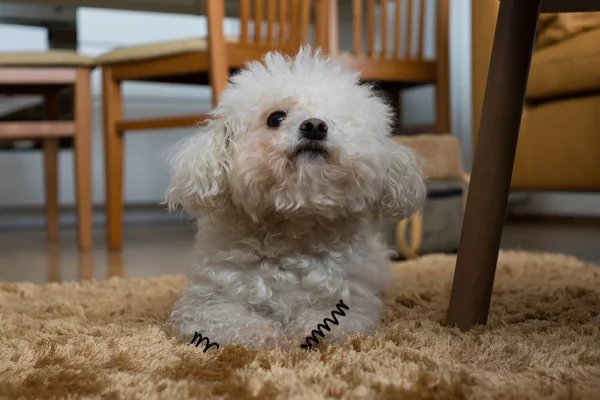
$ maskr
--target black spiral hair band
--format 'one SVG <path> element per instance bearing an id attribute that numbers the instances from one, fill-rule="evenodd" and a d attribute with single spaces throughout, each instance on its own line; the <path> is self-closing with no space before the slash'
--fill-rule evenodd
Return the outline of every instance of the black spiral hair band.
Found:
<path id="1" fill-rule="evenodd" d="M 326 336 L 323 330 L 330 332 L 332 328 L 328 325 L 330 323 L 337 326 L 339 323 L 337 316 L 343 317 L 347 316 L 344 310 L 349 310 L 349 307 L 341 299 L 336 306 L 336 310 L 331 311 L 331 318 L 325 318 L 322 323 L 318 324 L 315 330 L 312 330 L 311 335 L 306 337 L 306 342 L 300 345 L 301 349 L 310 350 L 314 344 L 315 345 L 319 344 L 319 340 L 316 335 L 320 335 L 322 339 Z"/>
<path id="2" fill-rule="evenodd" d="M 218 343 L 214 342 L 210 342 L 209 338 L 207 337 L 203 337 L 202 333 L 196 332 L 195 332 L 191 342 L 191 344 L 195 344 L 193 343 L 196 342 L 195 346 L 198 347 L 201 343 L 206 342 L 204 345 L 205 347 L 203 351 L 204 353 L 210 348 L 214 346 L 217 350 L 220 347 Z"/>

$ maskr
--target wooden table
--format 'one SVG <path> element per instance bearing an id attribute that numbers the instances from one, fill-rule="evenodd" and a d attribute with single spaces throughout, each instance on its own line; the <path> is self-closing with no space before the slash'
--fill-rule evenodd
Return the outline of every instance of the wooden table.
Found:
<path id="1" fill-rule="evenodd" d="M 577 12 L 600 11 L 600 0 L 501 0 L 492 52 L 490 65 L 469 191 L 448 314 L 448 324 L 464 329 L 487 323 L 495 273 L 519 131 L 538 20 L 540 12 Z"/>
<path id="2" fill-rule="evenodd" d="M 6 3 L 0 0 L 0 23 L 23 24 L 43 26 L 49 31 L 49 48 L 64 48 L 76 50 L 77 46 L 76 8 L 83 7 L 166 13 L 194 15 L 206 15 L 206 0 L 7 0 Z M 2 12 L 2 7 L 30 7 L 35 5 L 43 7 L 42 14 L 46 15 L 39 22 L 34 17 L 29 16 L 27 10 L 15 17 Z M 352 1 L 339 1 L 338 16 L 341 22 L 352 22 Z M 52 6 L 62 6 L 67 8 L 71 23 L 56 23 L 58 19 L 48 14 L 53 14 Z M 223 0 L 225 5 L 225 16 L 239 18 L 239 8 L 240 0 Z M 333 0 L 315 0 L 315 8 L 320 2 Z"/>
<path id="3" fill-rule="evenodd" d="M 39 4 L 76 7 L 85 7 L 129 10 L 146 11 L 166 13 L 184 14 L 201 15 L 205 15 L 205 0 L 18 0 L 19 3 Z M 239 0 L 225 0 L 226 15 L 237 15 Z"/>
<path id="4" fill-rule="evenodd" d="M 0 0 L 0 23 L 18 24 L 40 26 L 48 29 L 48 40 L 50 48 L 77 49 L 77 37 L 76 8 L 85 7 L 166 13 L 196 15 L 205 15 L 206 9 L 206 0 L 17 0 L 9 0 L 5 3 Z M 225 0 L 225 6 L 226 16 L 239 16 L 239 0 Z M 57 13 L 52 6 L 61 6 L 65 8 Z M 21 9 L 15 16 L 15 9 Z"/>

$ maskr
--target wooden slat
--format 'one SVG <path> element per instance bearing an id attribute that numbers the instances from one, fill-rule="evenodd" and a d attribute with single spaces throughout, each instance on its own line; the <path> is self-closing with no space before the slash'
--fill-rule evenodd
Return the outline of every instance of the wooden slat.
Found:
<path id="1" fill-rule="evenodd" d="M 250 17 L 250 0 L 240 0 L 240 18 L 241 32 L 240 39 L 241 43 L 248 43 L 248 25 Z"/>
<path id="2" fill-rule="evenodd" d="M 337 2 L 331 2 L 324 0 L 315 0 L 315 19 L 314 23 L 315 29 L 315 42 L 314 40 L 315 47 L 321 49 L 327 53 L 329 51 L 328 42 L 328 36 L 329 30 L 328 23 L 331 17 L 330 12 L 328 5 L 330 4 L 334 4 Z"/>
<path id="3" fill-rule="evenodd" d="M 362 53 L 362 29 L 363 5 L 362 0 L 354 0 L 353 5 L 353 33 L 354 49 L 354 53 L 358 55 Z"/>
<path id="4" fill-rule="evenodd" d="M 275 41 L 274 28 L 275 24 L 276 6 L 276 0 L 268 0 L 267 7 L 267 43 L 272 46 Z"/>
<path id="5" fill-rule="evenodd" d="M 372 58 L 374 54 L 375 38 L 375 0 L 367 0 L 367 55 Z"/>
<path id="6" fill-rule="evenodd" d="M 190 127 L 194 126 L 208 118 L 208 115 L 187 115 L 185 116 L 180 116 L 159 118 L 132 120 L 122 120 L 117 123 L 117 129 L 122 132 L 127 131 L 152 130 L 157 129 L 162 129 L 180 127 Z"/>
<path id="7" fill-rule="evenodd" d="M 324 17 L 323 24 L 317 27 L 317 37 L 319 34 L 319 30 L 322 29 L 325 36 L 324 42 L 326 43 L 325 47 L 327 52 L 331 57 L 336 58 L 338 57 L 340 51 L 339 40 L 339 18 L 338 1 L 334 1 L 320 0 L 325 3 L 326 10 L 322 13 L 318 11 L 318 14 L 325 14 L 320 17 Z"/>
<path id="8" fill-rule="evenodd" d="M 381 0 L 381 55 L 385 58 L 387 54 L 387 47 L 388 25 L 388 0 Z"/>
<path id="9" fill-rule="evenodd" d="M 74 136 L 75 130 L 75 124 L 71 121 L 36 121 L 34 122 L 0 122 L 0 139 L 34 139 L 53 138 Z"/>
<path id="10" fill-rule="evenodd" d="M 413 41 L 412 37 L 413 29 L 413 20 L 414 16 L 413 9 L 413 0 L 408 0 L 407 19 L 407 59 L 411 59 L 413 52 Z"/>
<path id="11" fill-rule="evenodd" d="M 263 0 L 254 0 L 254 14 L 253 18 L 254 22 L 254 43 L 262 43 L 262 29 L 263 15 L 264 5 Z"/>
<path id="12" fill-rule="evenodd" d="M 420 61 L 423 57 L 424 47 L 425 25 L 425 17 L 427 2 L 426 0 L 419 0 L 420 5 L 419 20 L 419 37 L 418 52 L 417 56 Z"/>
<path id="13" fill-rule="evenodd" d="M 314 16 L 315 32 L 315 38 L 314 42 L 317 48 L 321 48 L 326 53 L 333 58 L 337 57 L 340 51 L 339 40 L 339 23 L 338 0 L 314 0 L 315 10 Z M 360 31 L 353 27 L 352 32 L 354 38 L 358 37 L 360 41 Z M 354 52 L 354 47 L 357 43 L 353 43 L 352 51 Z M 310 7 L 311 0 L 303 0 L 308 2 Z M 353 8 L 357 3 L 353 2 Z M 353 10 L 353 18 L 356 16 Z"/>
<path id="14" fill-rule="evenodd" d="M 288 21 L 288 5 L 289 1 L 279 1 L 279 30 L 278 34 L 279 38 L 279 44 L 282 45 L 286 42 L 287 37 Z"/>
<path id="15" fill-rule="evenodd" d="M 394 53 L 396 59 L 399 59 L 401 55 L 401 24 L 402 8 L 402 4 L 401 0 L 395 0 L 395 9 L 396 13 L 395 20 L 395 27 L 394 38 L 395 40 L 394 45 L 395 49 Z"/>
<path id="16" fill-rule="evenodd" d="M 300 0 L 291 0 L 291 7 L 292 5 L 290 20 L 290 39 L 289 43 L 291 46 L 295 46 L 298 44 L 299 32 L 299 10 Z"/>
<path id="17" fill-rule="evenodd" d="M 308 41 L 308 29 L 310 21 L 309 22 L 310 14 L 310 0 L 300 0 L 300 32 L 300 44 L 305 45 Z"/>
<path id="18" fill-rule="evenodd" d="M 27 85 L 46 84 L 70 84 L 75 82 L 76 74 L 76 68 L 22 68 L 2 67 L 0 70 L 0 84 L 13 85 L 23 84 Z"/>

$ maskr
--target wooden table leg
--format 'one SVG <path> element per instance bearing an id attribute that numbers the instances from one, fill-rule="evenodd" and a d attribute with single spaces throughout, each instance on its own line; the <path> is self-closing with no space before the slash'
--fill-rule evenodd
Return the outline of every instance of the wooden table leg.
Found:
<path id="1" fill-rule="evenodd" d="M 541 4 L 541 0 L 501 0 L 482 114 L 462 232 L 448 314 L 448 324 L 465 330 L 477 325 L 485 325 L 487 321 L 497 261 L 520 125 L 525 94 Z"/>

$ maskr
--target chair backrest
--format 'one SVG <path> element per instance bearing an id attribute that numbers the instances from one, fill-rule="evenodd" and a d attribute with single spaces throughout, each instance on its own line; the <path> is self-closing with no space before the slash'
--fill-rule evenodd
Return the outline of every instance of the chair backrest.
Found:
<path id="1" fill-rule="evenodd" d="M 294 49 L 307 42 L 308 38 L 308 30 L 310 22 L 310 0 L 240 0 L 240 44 L 251 44 L 264 45 L 282 50 Z"/>
<path id="2" fill-rule="evenodd" d="M 352 45 L 351 54 L 372 59 L 383 59 L 403 61 L 421 61 L 425 60 L 426 35 L 434 28 L 436 37 L 436 55 L 447 53 L 448 41 L 448 0 L 352 0 Z M 331 0 L 331 4 L 323 4 L 326 8 L 318 11 L 328 14 L 328 21 L 321 20 L 320 25 L 325 23 L 331 25 L 338 21 L 338 8 L 342 1 L 350 4 L 349 0 Z M 339 44 L 337 38 L 329 33 L 328 38 L 324 34 L 318 38 L 319 44 L 334 55 L 339 51 Z M 436 19 L 427 18 L 431 7 L 435 7 Z M 326 32 L 324 28 L 320 26 L 319 31 Z"/>
<path id="3" fill-rule="evenodd" d="M 304 43 L 308 41 L 308 29 L 310 21 L 311 0 L 239 0 L 240 37 L 236 44 L 227 44 L 223 30 L 223 20 L 225 16 L 224 0 L 206 0 L 206 11 L 209 33 L 208 37 L 210 58 L 210 78 L 213 91 L 213 104 L 217 103 L 221 92 L 226 86 L 230 65 L 238 65 L 242 62 L 258 59 L 271 50 L 277 50 L 288 53 L 293 53 Z M 229 54 L 227 49 L 236 49 Z"/>

